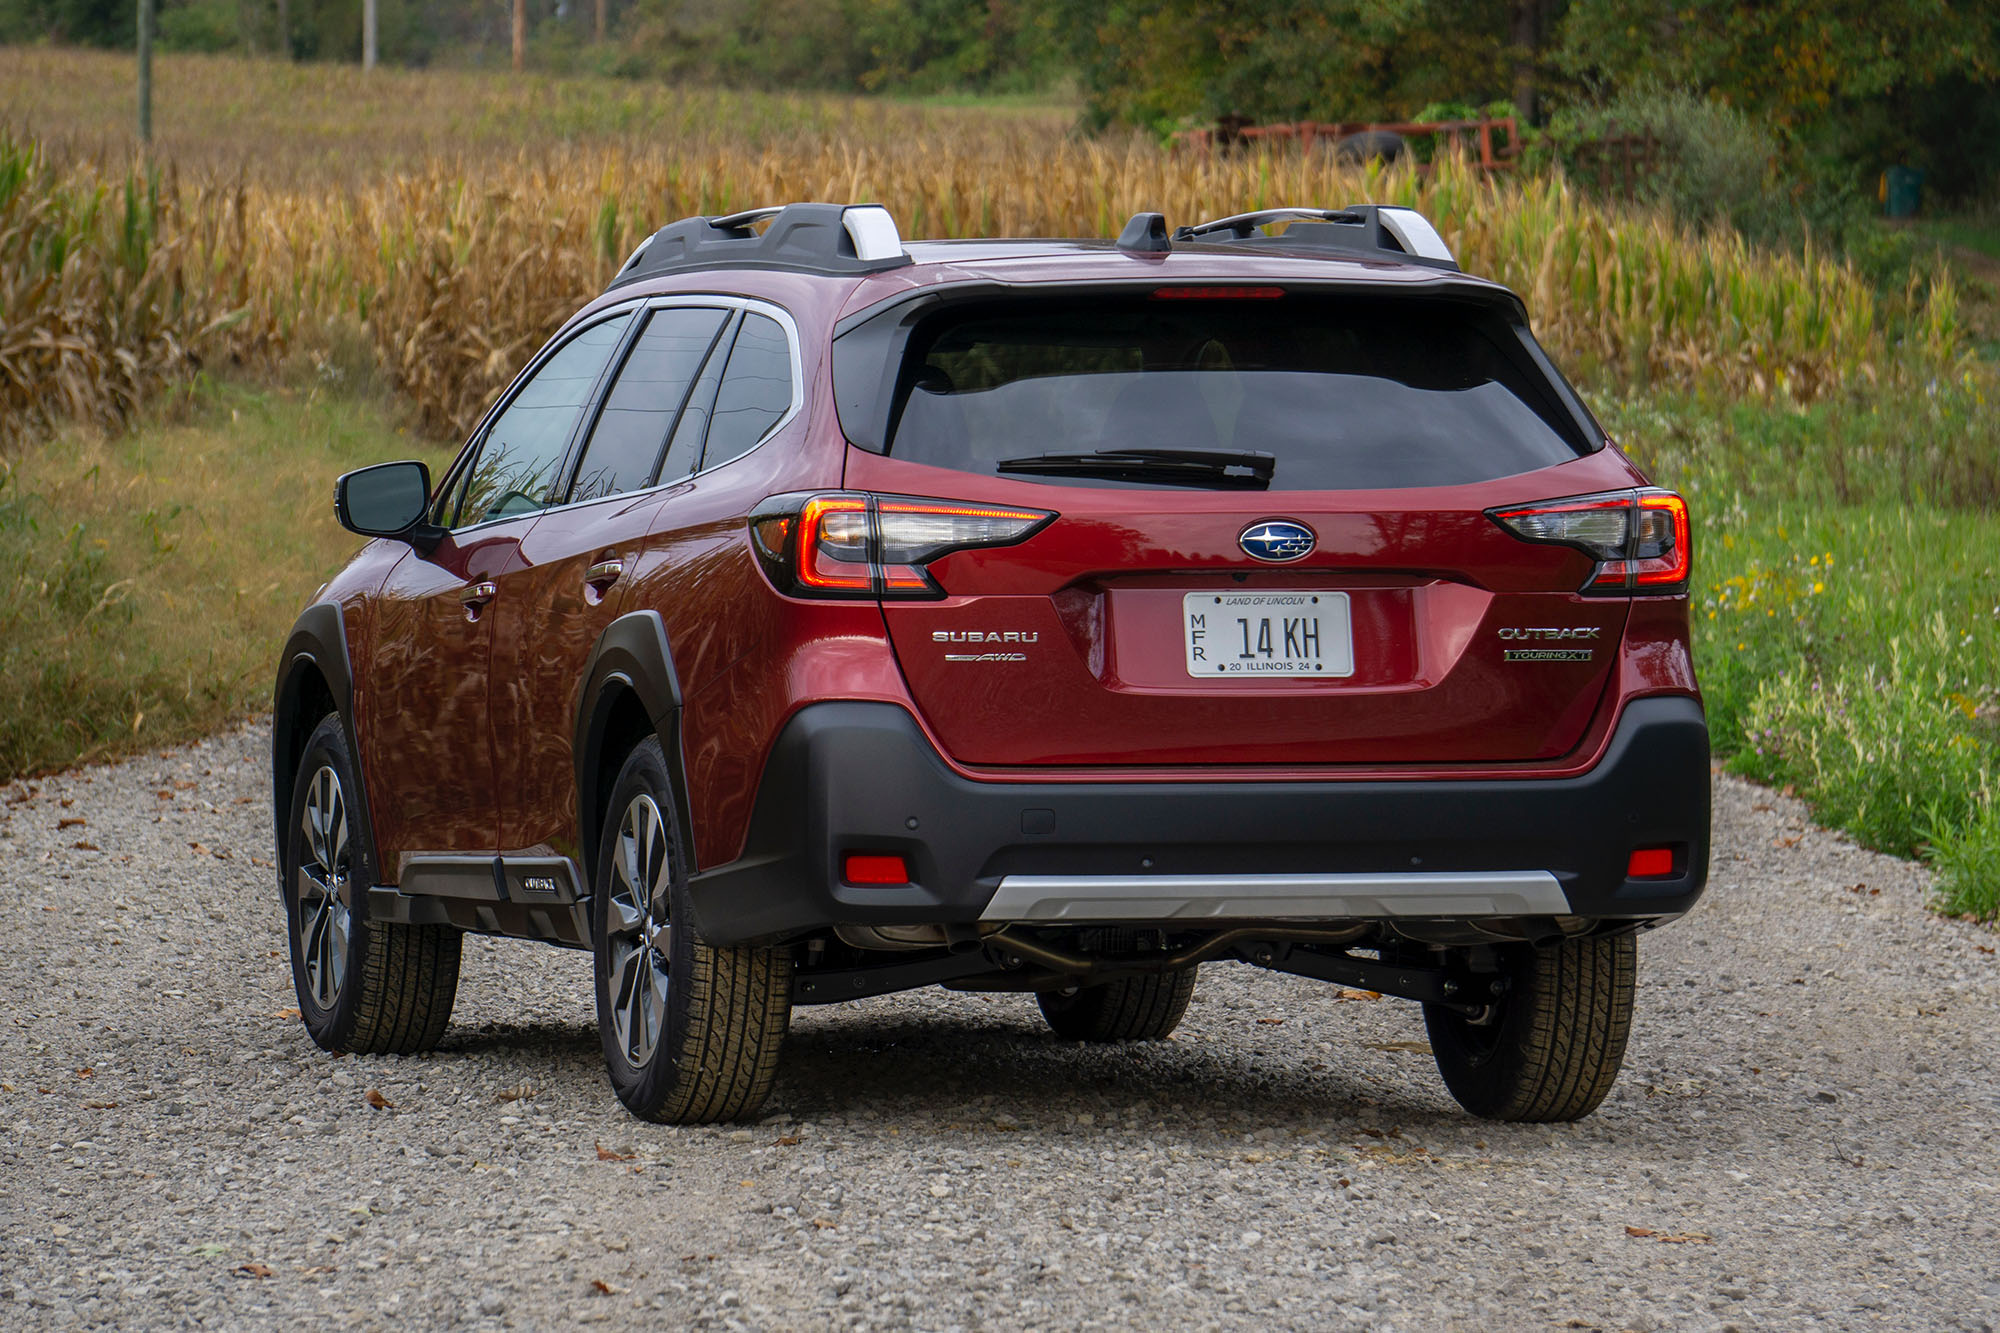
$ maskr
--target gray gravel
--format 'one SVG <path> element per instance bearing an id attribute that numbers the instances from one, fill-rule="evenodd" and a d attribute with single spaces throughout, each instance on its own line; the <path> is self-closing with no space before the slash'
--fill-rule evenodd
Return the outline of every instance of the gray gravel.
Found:
<path id="1" fill-rule="evenodd" d="M 1598 1115 L 1571 1128 L 1507 1128 L 1468 1120 L 1435 1078 L 1415 1006 L 1215 964 L 1173 1042 L 1090 1050 L 1053 1040 L 1026 997 L 921 993 L 798 1013 L 784 1074 L 759 1124 L 695 1130 L 648 1127 L 618 1109 L 600 1073 L 586 956 L 506 941 L 470 940 L 452 1032 L 434 1056 L 332 1059 L 313 1048 L 296 1018 L 271 876 L 262 733 L 250 729 L 193 747 L 5 790 L 0 805 L 0 1327 L 249 1326 L 323 1314 L 367 1326 L 893 1328 L 1991 1328 L 2000 1321 L 2000 936 L 1923 912 L 1924 873 L 1808 826 L 1796 802 L 1719 778 L 1714 887 L 1692 917 L 1641 941 L 1641 1006 L 1624 1076 Z"/>

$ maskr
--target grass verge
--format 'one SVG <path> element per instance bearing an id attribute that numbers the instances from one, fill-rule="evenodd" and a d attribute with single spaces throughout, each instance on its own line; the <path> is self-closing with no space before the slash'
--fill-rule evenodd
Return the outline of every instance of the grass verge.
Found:
<path id="1" fill-rule="evenodd" d="M 358 544 L 333 522 L 330 487 L 337 472 L 394 457 L 438 455 L 399 433 L 385 403 L 369 395 L 299 386 L 268 388 L 205 384 L 174 407 L 154 409 L 135 432 L 114 437 L 87 427 L 70 428 L 27 455 L 0 464 L 0 780 L 208 734 L 227 720 L 267 706 L 275 654 L 305 598 Z"/>
<path id="2" fill-rule="evenodd" d="M 1697 658 L 1716 751 L 1734 772 L 1796 791 L 1822 820 L 1874 848 L 1933 862 L 1939 911 L 1989 920 L 2000 918 L 2000 559 L 2000 505 L 1991 481 L 1972 486 L 1966 472 L 1990 478 L 2000 458 L 2000 428 L 1973 386 L 1944 404 L 1935 396 L 1804 414 L 1740 406 L 1711 411 L 1684 401 L 1627 402 L 1610 411 L 1630 450 L 1662 481 L 1690 494 L 1698 524 L 1694 600 Z"/>

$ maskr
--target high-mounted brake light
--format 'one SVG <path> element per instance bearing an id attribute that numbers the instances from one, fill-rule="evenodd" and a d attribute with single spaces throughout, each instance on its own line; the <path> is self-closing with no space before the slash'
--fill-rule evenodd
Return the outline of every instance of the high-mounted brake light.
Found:
<path id="1" fill-rule="evenodd" d="M 1488 510 L 1488 515 L 1513 535 L 1527 541 L 1571 546 L 1592 555 L 1599 562 L 1581 590 L 1587 593 L 1671 593 L 1684 591 L 1691 569 L 1691 529 L 1686 501 L 1676 493 L 1655 489 L 1633 489 Z"/>
<path id="2" fill-rule="evenodd" d="M 1174 286 L 1154 289 L 1153 300 L 1273 300 L 1282 298 L 1285 294 L 1283 287 L 1269 286 Z"/>
<path id="3" fill-rule="evenodd" d="M 1026 539 L 1057 516 L 1047 511 L 855 492 L 830 493 L 778 496 L 764 502 L 750 517 L 751 542 L 768 577 L 781 592 L 800 597 L 853 597 L 940 598 L 947 594 L 926 566 L 955 550 L 1011 545 Z"/>

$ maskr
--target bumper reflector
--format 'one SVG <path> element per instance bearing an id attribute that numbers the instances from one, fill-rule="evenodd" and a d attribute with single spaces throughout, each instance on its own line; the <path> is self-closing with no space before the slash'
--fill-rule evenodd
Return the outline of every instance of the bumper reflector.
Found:
<path id="1" fill-rule="evenodd" d="M 910 875 L 904 858 L 899 855 L 886 855 L 849 853 L 844 857 L 843 878 L 847 883 L 858 885 L 906 885 L 910 883 Z"/>
<path id="2" fill-rule="evenodd" d="M 1636 849 L 1631 852 L 1628 863 L 1627 878 L 1646 878 L 1671 876 L 1674 872 L 1674 855 L 1671 848 L 1662 847 Z"/>

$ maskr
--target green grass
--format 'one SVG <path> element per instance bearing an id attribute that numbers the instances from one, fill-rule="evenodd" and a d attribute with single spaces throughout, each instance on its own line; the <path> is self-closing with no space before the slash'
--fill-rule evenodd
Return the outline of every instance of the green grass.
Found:
<path id="1" fill-rule="evenodd" d="M 1716 750 L 1734 772 L 1795 790 L 1821 819 L 1874 848 L 1933 861 L 1939 910 L 1991 920 L 2000 914 L 2000 505 L 1995 505 L 2000 432 L 1976 382 L 1908 400 L 1792 412 L 1736 406 L 1712 411 L 1683 400 L 1615 403 L 1606 414 L 1629 449 L 1660 481 L 1689 493 L 1697 521 L 1694 608 L 1697 660 Z"/>
<path id="2" fill-rule="evenodd" d="M 303 384 L 287 387 L 202 386 L 177 404 L 153 409 L 135 432 L 115 437 L 75 427 L 28 454 L 0 463 L 0 780 L 199 736 L 268 704 L 272 670 L 283 635 L 313 589 L 360 544 L 331 519 L 331 482 L 336 473 L 385 458 L 438 455 L 399 433 L 385 404 L 370 395 Z"/>

